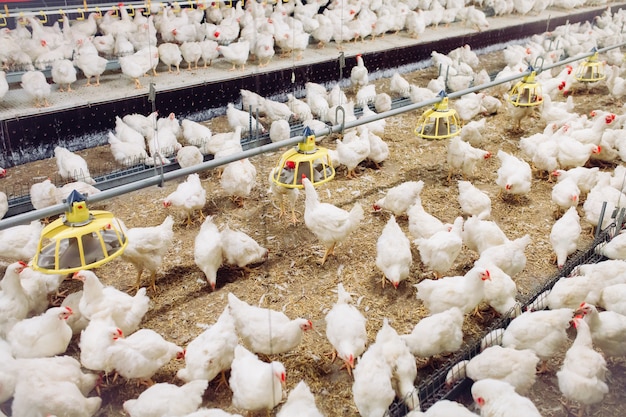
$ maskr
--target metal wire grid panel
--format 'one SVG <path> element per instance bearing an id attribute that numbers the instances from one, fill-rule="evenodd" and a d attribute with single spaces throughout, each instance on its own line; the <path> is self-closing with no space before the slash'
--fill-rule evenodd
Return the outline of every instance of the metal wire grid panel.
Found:
<path id="1" fill-rule="evenodd" d="M 438 401 L 445 399 L 454 400 L 471 385 L 471 380 L 464 378 L 450 378 L 456 381 L 450 384 L 447 380 L 451 373 L 463 371 L 458 367 L 454 367 L 462 361 L 469 360 L 481 352 L 481 345 L 485 339 L 497 338 L 497 330 L 506 328 L 515 313 L 511 311 L 495 321 L 481 333 L 479 338 L 470 342 L 461 350 L 451 356 L 429 376 L 421 380 L 416 387 L 420 401 L 419 405 L 422 411 L 426 410 Z M 598 250 L 622 230 L 624 226 L 624 208 L 611 215 L 617 220 L 599 233 L 594 240 L 586 249 L 578 251 L 569 257 L 567 262 L 560 271 L 549 278 L 545 284 L 535 289 L 529 298 L 520 302 L 522 310 L 530 309 L 535 310 L 544 309 L 546 305 L 546 298 L 549 292 L 558 280 L 576 273 L 576 269 L 579 265 L 597 263 L 606 259 Z M 385 416 L 392 417 L 402 417 L 409 413 L 412 408 L 408 403 L 410 396 L 398 400 L 391 405 Z M 601 219 L 598 224 L 602 224 Z"/>

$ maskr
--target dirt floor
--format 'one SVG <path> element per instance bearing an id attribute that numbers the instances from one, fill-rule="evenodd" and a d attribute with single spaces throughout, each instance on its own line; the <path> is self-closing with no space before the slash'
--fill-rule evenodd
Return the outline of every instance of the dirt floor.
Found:
<path id="1" fill-rule="evenodd" d="M 391 285 L 381 288 L 381 273 L 375 266 L 376 242 L 388 218 L 388 213 L 373 213 L 370 208 L 389 188 L 409 180 L 422 180 L 426 185 L 421 193 L 424 209 L 447 223 L 462 213 L 457 199 L 457 174 L 449 183 L 446 157 L 447 141 L 425 141 L 414 136 L 413 127 L 422 110 L 388 118 L 384 138 L 392 152 L 380 169 L 361 165 L 358 179 L 346 179 L 345 171 L 339 170 L 336 179 L 317 190 L 321 200 L 349 210 L 358 201 L 365 209 L 365 217 L 359 229 L 337 248 L 323 267 L 318 264 L 324 248 L 303 224 L 291 225 L 286 218 L 280 219 L 267 193 L 267 174 L 279 158 L 280 152 L 251 158 L 257 169 L 257 185 L 242 207 L 238 207 L 223 192 L 213 171 L 200 173 L 208 198 L 202 214 L 213 216 L 216 224 L 244 231 L 270 250 L 269 259 L 251 272 L 224 267 L 219 270 L 216 290 L 212 292 L 193 260 L 193 244 L 201 220 L 188 228 L 178 216 L 175 228 L 175 240 L 157 277 L 158 292 L 148 291 L 153 303 L 142 324 L 157 331 L 174 343 L 184 347 L 203 330 L 203 326 L 214 323 L 227 304 L 227 294 L 231 292 L 251 304 L 283 311 L 290 317 L 307 317 L 313 322 L 314 329 L 306 333 L 300 346 L 291 352 L 275 356 L 287 366 L 287 388 L 292 388 L 303 378 L 310 386 L 320 409 L 326 416 L 358 416 L 351 392 L 352 379 L 337 361 L 333 363 L 324 355 L 332 349 L 325 337 L 324 317 L 337 298 L 333 291 L 340 282 L 360 300 L 359 308 L 367 318 L 369 341 L 373 340 L 385 316 L 399 333 L 408 333 L 419 319 L 429 314 L 416 298 L 414 284 L 433 275 L 422 265 L 416 246 L 412 248 L 414 262 L 408 279 L 395 290 Z M 526 251 L 528 261 L 525 270 L 514 277 L 519 289 L 519 299 L 526 299 L 557 271 L 548 237 L 554 218 L 555 205 L 551 201 L 552 183 L 546 179 L 534 178 L 531 194 L 518 202 L 500 199 L 495 181 L 499 160 L 494 157 L 481 163 L 472 181 L 492 198 L 492 217 L 511 240 L 530 233 L 532 241 Z M 105 207 L 124 220 L 128 227 L 157 225 L 170 213 L 161 202 L 178 185 L 172 181 L 164 186 L 145 189 L 106 202 Z M 519 155 L 518 142 L 521 137 L 543 130 L 545 124 L 536 116 L 523 122 L 521 131 L 514 131 L 506 110 L 487 118 L 484 148 L 495 155 L 499 149 Z M 555 376 L 562 357 L 551 362 L 552 371 L 540 377 L 529 395 L 545 417 L 566 417 Z M 593 407 L 593 415 L 607 417 L 622 416 L 626 410 L 626 377 L 623 363 L 611 363 L 610 391 L 603 404 Z M 102 389 L 103 406 L 98 416 L 124 415 L 121 406 L 125 400 L 137 397 L 143 389 L 120 380 Z M 608 97 L 606 87 L 600 86 L 589 92 L 577 91 L 574 96 L 577 113 L 587 114 L 594 108 L 622 113 L 619 104 Z M 117 260 L 95 271 L 104 283 L 123 289 L 134 283 L 135 272 L 131 265 Z M 55 170 L 54 159 L 9 169 L 6 181 L 27 181 Z M 202 405 L 243 413 L 231 406 L 231 391 L 225 386 L 217 388 L 217 380 L 210 383 Z M 478 255 L 465 247 L 447 275 L 464 275 Z M 473 343 L 490 321 L 467 316 L 464 326 L 466 342 Z M 182 384 L 174 375 L 183 363 L 172 361 L 155 376 L 154 381 Z M 422 86 L 434 75 L 433 68 L 404 75 L 410 82 Z M 80 152 L 88 161 L 111 157 L 107 146 Z M 495 52 L 481 58 L 490 66 L 502 68 L 501 53 Z M 214 132 L 228 131 L 226 121 L 222 118 L 206 122 Z M 61 289 L 72 291 L 82 289 L 78 281 L 65 281 Z M 586 232 L 579 242 L 579 249 L 585 249 L 591 242 L 590 234 Z M 377 91 L 387 91 L 389 78 L 376 81 Z M 399 224 L 408 235 L 407 218 L 398 218 Z M 417 360 L 422 374 L 430 372 L 424 361 Z M 76 339 L 67 354 L 78 356 Z M 327 137 L 321 144 L 334 149 L 334 141 Z M 301 215 L 304 209 L 304 194 L 297 203 Z M 612 165 L 601 165 L 602 170 L 612 170 Z"/>

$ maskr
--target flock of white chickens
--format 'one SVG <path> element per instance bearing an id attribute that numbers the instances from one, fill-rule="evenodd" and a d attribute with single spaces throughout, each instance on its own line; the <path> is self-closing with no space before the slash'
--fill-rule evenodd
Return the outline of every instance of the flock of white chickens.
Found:
<path id="1" fill-rule="evenodd" d="M 485 304 L 498 314 L 507 314 L 521 297 L 529 247 L 540 248 L 546 265 L 552 253 L 559 268 L 580 245 L 582 229 L 598 224 L 601 202 L 608 201 L 607 214 L 624 201 L 623 115 L 597 109 L 588 116 L 573 111 L 578 94 L 590 94 L 573 79 L 571 70 L 540 73 L 545 95 L 543 107 L 524 115 L 503 104 L 507 86 L 464 96 L 454 104 L 466 123 L 460 138 L 445 143 L 401 140 L 388 134 L 390 120 L 368 124 L 343 134 L 341 140 L 327 144 L 340 173 L 332 186 L 316 189 L 304 178 L 304 197 L 275 187 L 265 196 L 267 158 L 250 158 L 224 165 L 219 179 L 194 174 L 147 197 L 127 232 L 130 243 L 122 258 L 137 269 L 134 297 L 107 283 L 128 284 L 128 271 L 115 262 L 97 270 L 73 274 L 82 289 L 66 296 L 61 306 L 50 307 L 48 297 L 67 285 L 60 276 L 42 276 L 18 261 L 10 264 L 0 285 L 0 402 L 2 411 L 13 416 L 49 415 L 90 416 L 109 412 L 99 395 L 120 379 L 142 383 L 140 394 L 123 402 L 123 410 L 131 416 L 226 416 L 204 397 L 207 390 L 232 404 L 219 406 L 233 412 L 277 410 L 277 415 L 347 415 L 382 416 L 396 397 L 404 399 L 412 415 L 443 416 L 475 415 L 462 405 L 442 400 L 422 414 L 414 385 L 424 361 L 459 350 L 468 339 L 467 326 L 480 324 Z M 564 399 L 580 408 L 594 407 L 611 393 L 605 357 L 624 357 L 626 319 L 623 298 L 626 275 L 623 241 L 619 236 L 601 249 L 611 261 L 578 267 L 576 276 L 559 280 L 540 311 L 519 313 L 509 326 L 485 340 L 500 341 L 449 374 L 449 384 L 464 375 L 476 381 L 471 389 L 476 408 L 483 416 L 546 415 L 529 399 L 539 371 L 551 373 Z M 162 163 L 173 154 L 182 166 L 192 166 L 207 152 L 218 158 L 241 151 L 242 122 L 232 110 L 227 117 L 229 132 L 217 133 L 203 124 L 167 117 L 128 115 L 118 118 L 109 140 L 112 155 L 119 164 L 138 159 Z M 352 76 L 354 99 L 338 89 L 309 84 L 305 98 L 285 109 L 251 92 L 242 91 L 242 99 L 262 110 L 260 124 L 270 131 L 278 121 L 296 117 L 311 124 L 333 121 L 333 107 L 344 106 L 349 121 L 356 101 L 383 111 L 393 96 L 405 96 L 416 102 L 440 90 L 442 79 L 433 79 L 430 90 L 394 73 L 386 93 L 373 89 L 361 59 Z M 607 41 L 606 34 L 622 26 L 623 14 L 601 16 L 596 25 L 569 25 L 505 50 L 506 74 L 522 71 L 535 56 L 559 55 L 547 47 L 558 43 L 571 56 Z M 3 255 L 27 260 L 42 224 L 38 223 L 2 232 Z M 59 172 L 85 193 L 96 192 L 86 163 L 60 147 L 55 158 Z M 480 84 L 480 63 L 466 46 L 445 55 L 433 53 L 434 63 L 449 65 L 460 87 L 469 66 L 474 84 Z M 535 209 L 538 189 L 551 194 L 550 222 L 540 247 L 531 241 L 547 227 L 504 223 Z M 47 180 L 45 193 L 30 190 L 34 207 L 56 204 L 62 192 Z M 505 113 L 510 125 L 499 131 L 513 139 L 488 140 L 490 116 Z M 170 293 L 173 286 L 201 294 L 201 302 L 192 313 L 184 298 Z M 182 326 L 206 322 L 214 323 L 192 338 L 175 340 Z M 227 264 L 247 272 L 243 282 L 220 282 Z M 615 60 L 605 87 L 618 100 L 619 63 Z M 439 195 L 446 213 L 430 211 L 436 183 L 448 184 Z M 165 265 L 184 265 L 197 282 L 165 270 Z M 325 350 L 340 358 L 347 372 L 316 353 Z M 293 208 L 286 221 L 283 203 L 270 204 L 286 195 Z M 163 377 L 163 370 L 177 358 L 175 379 Z M 374 242 L 356 240 L 367 227 L 377 236 Z M 252 297 L 259 292 L 237 288 L 244 284 L 261 287 L 261 301 Z M 193 242 L 183 254 L 176 242 L 191 238 Z M 388 304 L 402 310 L 388 321 Z M 535 125 L 546 128 L 531 136 L 523 132 Z M 573 342 L 566 333 L 572 321 L 577 331 Z M 150 273 L 149 289 L 142 287 L 144 271 Z M 349 399 L 335 391 L 340 385 L 349 389 Z M 318 287 L 323 296 L 303 292 Z M 493 206 L 509 213 L 492 215 Z M 565 100 L 562 91 L 577 91 Z M 429 153 L 445 157 L 429 161 Z M 267 297 L 270 308 L 259 308 Z M 251 206 L 262 197 L 263 207 Z M 324 253 L 319 260 L 312 246 Z"/>
<path id="2" fill-rule="evenodd" d="M 39 18 L 31 15 L 19 17 L 16 28 L 4 27 L 0 35 L 0 65 L 13 71 L 24 71 L 20 86 L 33 100 L 34 107 L 47 107 L 52 89 L 42 70 L 49 69 L 53 83 L 59 92 L 71 92 L 80 74 L 86 78 L 86 85 L 98 85 L 110 59 L 117 59 L 122 74 L 132 80 L 137 89 L 142 88 L 140 78 L 149 72 L 156 77 L 158 65 L 179 73 L 181 65 L 197 70 L 200 61 L 205 69 L 221 57 L 235 68 L 244 69 L 246 64 L 253 62 L 260 67 L 266 66 L 276 54 L 300 60 L 305 50 L 315 44 L 322 47 L 332 42 L 339 48 L 346 42 L 381 37 L 388 33 L 404 31 L 411 37 L 418 37 L 428 28 L 460 21 L 473 29 L 481 30 L 490 27 L 482 9 L 492 8 L 496 16 L 517 13 L 521 15 L 541 13 L 551 6 L 570 10 L 587 5 L 600 6 L 607 1 L 561 0 L 502 0 L 496 1 L 434 0 L 362 0 L 348 2 L 317 0 L 309 2 L 202 2 L 186 7 L 155 2 L 148 5 L 150 10 L 138 7 L 117 7 L 104 13 L 97 11 L 72 19 L 67 12 L 53 24 L 44 24 Z M 8 90 L 5 73 L 0 71 L 0 100 Z"/>

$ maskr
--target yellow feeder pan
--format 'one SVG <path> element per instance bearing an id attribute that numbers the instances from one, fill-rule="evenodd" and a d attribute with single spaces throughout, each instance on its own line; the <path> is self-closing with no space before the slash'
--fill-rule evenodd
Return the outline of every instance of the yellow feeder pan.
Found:
<path id="1" fill-rule="evenodd" d="M 605 62 L 599 61 L 598 54 L 596 47 L 591 50 L 595 53 L 589 57 L 584 61 L 581 62 L 577 68 L 575 75 L 576 80 L 582 82 L 588 82 L 588 83 L 600 81 L 606 79 L 605 68 Z"/>
<path id="2" fill-rule="evenodd" d="M 49 274 L 69 274 L 80 270 L 96 268 L 112 260 L 122 254 L 128 243 L 127 239 L 119 222 L 111 212 L 96 210 L 90 211 L 87 206 L 83 195 L 76 191 L 72 191 L 67 200 L 68 210 L 58 219 L 48 225 L 42 230 L 36 254 L 33 259 L 31 267 L 37 271 Z"/>
<path id="3" fill-rule="evenodd" d="M 303 131 L 304 141 L 300 142 L 294 147 L 285 152 L 280 159 L 272 177 L 272 181 L 278 186 L 289 188 L 304 188 L 301 182 L 303 174 L 316 186 L 328 182 L 334 178 L 335 173 L 330 156 L 326 148 L 316 146 L 315 137 L 307 126 Z"/>
<path id="4" fill-rule="evenodd" d="M 414 131 L 416 136 L 426 139 L 445 139 L 459 135 L 461 131 L 461 125 L 456 110 L 448 108 L 448 98 L 445 91 L 440 91 L 439 96 L 443 98 L 431 108 L 425 112 L 418 121 Z"/>
<path id="5" fill-rule="evenodd" d="M 537 106 L 543 103 L 542 91 L 541 84 L 535 81 L 536 73 L 532 67 L 529 67 L 530 73 L 522 78 L 522 80 L 517 82 L 510 91 L 508 101 L 513 105 L 517 107 L 528 107 Z"/>

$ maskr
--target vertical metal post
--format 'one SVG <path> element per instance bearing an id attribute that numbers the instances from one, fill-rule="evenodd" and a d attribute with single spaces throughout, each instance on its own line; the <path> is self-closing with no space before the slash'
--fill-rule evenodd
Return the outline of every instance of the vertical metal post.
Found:
<path id="1" fill-rule="evenodd" d="M 163 174 L 164 174 L 163 167 L 163 159 L 160 151 L 160 147 L 158 143 L 158 133 L 155 137 L 157 148 L 156 155 L 152 155 L 153 159 L 155 163 L 154 168 L 158 175 L 160 174 L 161 181 L 158 185 L 159 187 L 163 187 L 165 182 Z M 152 81 L 149 86 L 149 91 L 148 100 L 152 105 L 151 107 L 153 114 L 156 110 L 156 94 L 155 85 Z M 157 131 L 156 126 L 154 126 L 155 132 Z M 157 155 L 159 156 L 159 160 L 157 162 Z"/>

